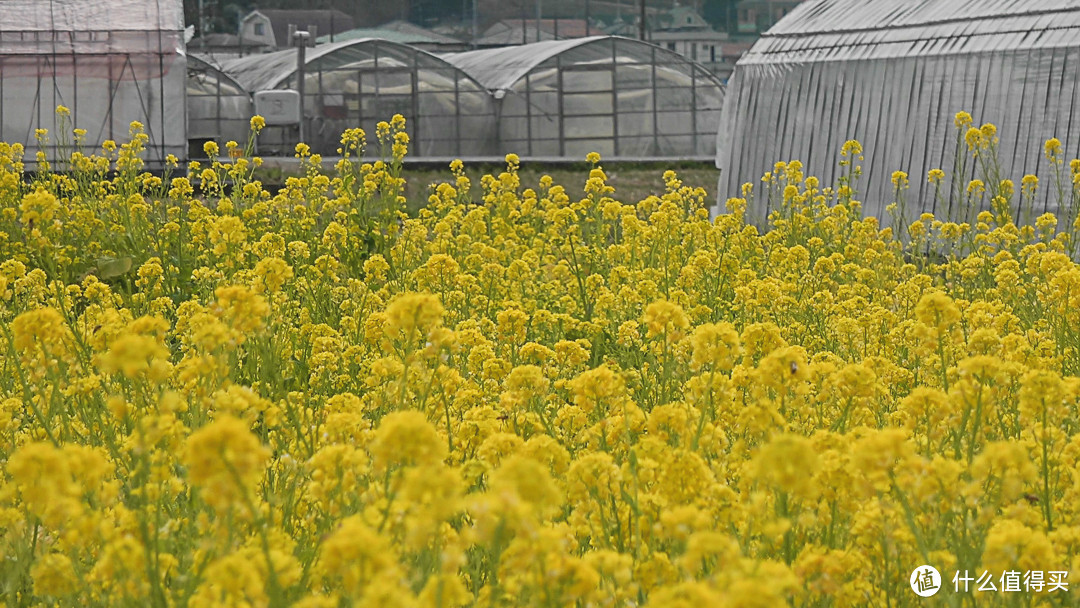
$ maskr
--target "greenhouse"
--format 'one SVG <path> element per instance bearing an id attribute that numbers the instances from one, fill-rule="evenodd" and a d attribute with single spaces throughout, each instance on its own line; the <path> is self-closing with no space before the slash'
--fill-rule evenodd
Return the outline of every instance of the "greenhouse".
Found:
<path id="1" fill-rule="evenodd" d="M 621 37 L 591 37 L 578 39 L 541 42 L 513 47 L 480 50 L 443 56 L 476 79 L 499 99 L 499 151 L 535 157 L 581 157 L 594 150 L 608 157 L 711 157 L 715 150 L 715 135 L 722 105 L 723 89 L 719 80 L 704 68 L 675 53 L 647 43 Z"/>
<path id="2" fill-rule="evenodd" d="M 939 198 L 926 178 L 929 170 L 939 168 L 950 174 L 970 152 L 958 137 L 953 117 L 960 111 L 970 112 L 977 126 L 986 122 L 996 124 L 1002 176 L 1018 181 L 1026 172 L 1047 176 L 1043 142 L 1055 136 L 1065 144 L 1066 159 L 1080 152 L 1080 97 L 1080 7 L 1073 0 L 987 0 L 974 11 L 971 3 L 946 0 L 878 4 L 861 0 L 807 0 L 766 33 L 738 63 L 729 85 L 719 133 L 716 163 L 721 170 L 718 206 L 729 196 L 736 196 L 743 182 L 757 182 L 777 161 L 802 160 L 807 174 L 817 175 L 828 185 L 838 176 L 841 146 L 850 138 L 861 141 L 864 151 L 859 196 L 867 213 L 882 216 L 894 197 L 891 173 L 900 169 L 910 174 L 909 207 L 953 217 L 964 195 L 964 184 L 948 184 Z M 1036 212 L 1055 211 L 1045 186 L 1036 200 Z M 760 220 L 770 211 L 765 206 L 752 210 Z"/>
<path id="3" fill-rule="evenodd" d="M 189 55 L 187 65 L 187 90 L 188 136 L 193 156 L 201 154 L 202 144 L 212 140 L 222 144 L 231 140 L 244 145 L 249 137 L 249 122 L 253 114 L 251 97 L 236 80 L 197 56 Z"/>
<path id="4" fill-rule="evenodd" d="M 148 137 L 146 158 L 150 167 L 160 167 L 168 154 L 184 157 L 186 149 L 184 92 L 185 87 L 184 24 L 182 0 L 4 0 L 0 14 L 0 133 L 0 141 L 24 143 L 29 159 L 40 150 L 53 162 L 70 152 L 72 126 L 87 130 L 82 142 L 88 147 L 99 147 L 105 140 L 126 141 L 130 123 L 140 121 Z M 49 129 L 48 139 L 39 142 L 35 132 L 37 127 Z M 62 105 L 70 110 L 70 116 L 58 116 L 55 109 Z"/>
<path id="5" fill-rule="evenodd" d="M 320 45 L 307 50 L 304 77 L 305 140 L 315 152 L 329 155 L 337 152 L 342 131 L 361 126 L 367 135 L 369 152 L 379 153 L 374 141 L 376 124 L 398 114 L 406 117 L 412 155 L 424 157 L 477 156 L 494 154 L 494 101 L 483 87 L 460 70 L 432 54 L 401 44 L 379 39 L 363 39 Z M 274 89 L 296 89 L 298 85 L 297 50 L 289 50 L 234 59 L 223 64 L 223 69 L 251 93 Z M 288 127 L 268 128 L 260 135 L 260 147 L 277 145 L 283 154 L 295 142 L 296 130 Z"/>

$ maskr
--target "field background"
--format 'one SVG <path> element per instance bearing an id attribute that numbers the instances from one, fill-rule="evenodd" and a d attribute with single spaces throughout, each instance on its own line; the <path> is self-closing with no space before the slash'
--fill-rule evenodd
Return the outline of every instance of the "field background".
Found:
<path id="1" fill-rule="evenodd" d="M 651 195 L 661 195 L 664 190 L 663 173 L 669 169 L 676 171 L 685 186 L 705 188 L 707 201 L 716 201 L 719 172 L 711 162 L 687 161 L 671 163 L 613 162 L 601 161 L 601 165 L 608 178 L 608 184 L 616 188 L 615 198 L 625 203 L 636 203 Z M 581 198 L 590 167 L 589 163 L 537 163 L 523 160 L 519 172 L 523 188 L 535 188 L 541 176 L 550 174 L 554 183 L 564 186 L 573 201 Z M 425 204 L 434 184 L 453 181 L 448 165 L 433 163 L 407 163 L 403 173 L 407 180 L 406 195 L 409 211 L 414 212 Z M 505 170 L 505 165 L 493 163 L 465 163 L 466 174 L 471 180 L 473 200 L 478 200 L 482 193 L 480 181 L 484 174 L 497 175 Z M 274 192 L 284 184 L 285 178 L 300 173 L 284 169 L 266 168 L 255 177 L 261 179 L 268 190 Z M 328 171 L 332 169 L 333 160 L 327 159 L 323 164 Z"/>

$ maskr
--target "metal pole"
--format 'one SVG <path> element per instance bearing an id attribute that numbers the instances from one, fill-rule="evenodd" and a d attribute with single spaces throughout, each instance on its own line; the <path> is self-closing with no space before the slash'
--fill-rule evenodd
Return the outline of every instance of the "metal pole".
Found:
<path id="1" fill-rule="evenodd" d="M 294 41 L 297 45 L 298 50 L 297 61 L 297 76 L 298 78 L 297 89 L 299 96 L 299 141 L 304 143 L 305 135 L 305 78 L 306 56 L 306 48 L 309 37 L 309 33 L 305 31 L 297 31 L 294 35 Z"/>
<path id="2" fill-rule="evenodd" d="M 585 14 L 586 36 L 587 37 L 591 35 L 590 28 L 590 0 L 585 0 L 584 6 Z"/>
<path id="3" fill-rule="evenodd" d="M 472 48 L 477 49 L 478 29 L 478 7 L 477 9 L 478 0 L 473 0 L 472 5 Z"/>
<path id="4" fill-rule="evenodd" d="M 527 20 L 528 14 L 526 1 L 522 0 L 521 4 L 522 14 L 521 18 L 522 34 L 522 44 L 527 44 L 527 33 L 528 29 L 527 24 Z"/>
<path id="5" fill-rule="evenodd" d="M 646 39 L 646 0 L 640 0 L 639 27 L 639 36 L 640 40 L 645 41 Z"/>
<path id="6" fill-rule="evenodd" d="M 244 57 L 243 18 L 243 16 L 240 8 L 236 8 L 237 17 L 238 23 L 238 31 L 239 51 L 240 57 Z"/>
<path id="7" fill-rule="evenodd" d="M 536 0 L 536 42 L 541 41 L 541 29 L 542 7 L 542 0 Z"/>

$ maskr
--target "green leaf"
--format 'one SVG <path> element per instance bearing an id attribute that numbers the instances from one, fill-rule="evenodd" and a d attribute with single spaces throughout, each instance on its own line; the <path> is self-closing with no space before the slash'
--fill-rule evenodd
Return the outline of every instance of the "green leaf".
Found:
<path id="1" fill-rule="evenodd" d="M 99 278 L 104 279 L 112 278 L 126 274 L 132 269 L 133 261 L 129 255 L 121 258 L 103 257 L 96 260 Z"/>

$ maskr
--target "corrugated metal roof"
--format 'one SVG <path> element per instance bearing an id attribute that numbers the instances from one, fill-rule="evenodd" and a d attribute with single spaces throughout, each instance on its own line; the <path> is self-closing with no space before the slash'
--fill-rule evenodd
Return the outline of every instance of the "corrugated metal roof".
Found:
<path id="1" fill-rule="evenodd" d="M 807 0 L 768 32 L 739 61 L 729 84 L 718 136 L 717 166 L 722 170 L 719 199 L 737 195 L 742 182 L 755 182 L 778 161 L 802 160 L 807 172 L 831 183 L 838 174 L 839 151 L 845 140 L 858 139 L 865 148 L 860 191 L 866 213 L 883 216 L 894 195 L 890 175 L 895 169 L 909 172 L 911 185 L 906 197 L 916 209 L 948 214 L 956 210 L 958 196 L 938 201 L 926 178 L 927 171 L 938 167 L 951 174 L 956 160 L 969 154 L 965 145 L 958 146 L 953 117 L 960 110 L 970 111 L 976 122 L 997 124 L 1003 175 L 1018 181 L 1024 174 L 1048 169 L 1041 146 L 1050 136 L 1062 139 L 1070 156 L 1080 156 L 1080 0 Z M 1044 186 L 1037 201 L 1039 210 L 1055 211 Z"/>

